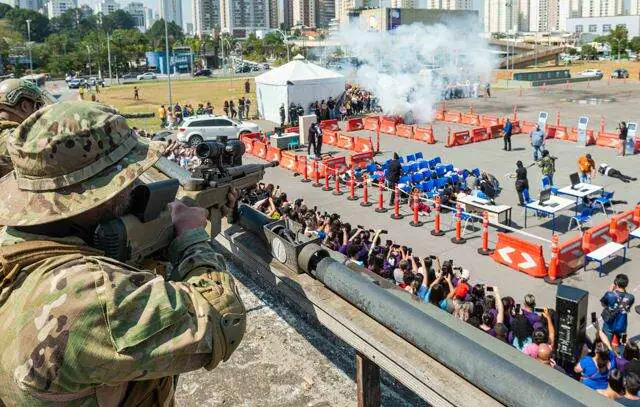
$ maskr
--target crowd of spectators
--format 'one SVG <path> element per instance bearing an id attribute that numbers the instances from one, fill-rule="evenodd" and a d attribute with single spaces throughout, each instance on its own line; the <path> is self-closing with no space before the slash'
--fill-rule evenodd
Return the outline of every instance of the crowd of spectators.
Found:
<path id="1" fill-rule="evenodd" d="M 454 81 L 443 83 L 441 91 L 442 98 L 446 100 L 462 98 L 478 98 L 480 95 L 480 89 L 481 85 L 478 81 L 472 83 L 469 79 L 464 81 Z M 490 97 L 490 86 L 488 83 L 484 85 L 485 96 Z"/>
<path id="2" fill-rule="evenodd" d="M 176 163 L 181 167 L 192 172 L 201 165 L 202 161 L 195 155 L 195 148 L 175 141 L 170 141 L 164 153 L 165 157 Z"/>
<path id="3" fill-rule="evenodd" d="M 324 246 L 345 255 L 345 265 L 356 270 L 365 269 L 393 283 L 419 301 L 430 304 L 526 354 L 540 363 L 580 380 L 587 386 L 625 405 L 640 405 L 640 398 L 636 395 L 640 389 L 640 353 L 637 342 L 626 338 L 626 315 L 633 302 L 633 296 L 625 291 L 629 279 L 623 274 L 616 277 L 616 282 L 602 298 L 604 324 L 601 330 L 599 324 L 593 324 L 597 332 L 595 340 L 587 340 L 577 366 L 566 370 L 555 362 L 554 355 L 557 337 L 558 316 L 552 308 L 539 308 L 534 295 L 526 294 L 520 304 L 512 297 L 503 295 L 498 287 L 486 284 L 473 283 L 470 271 L 454 264 L 452 260 L 441 261 L 439 257 L 432 255 L 420 256 L 411 248 L 383 237 L 388 231 L 371 229 L 362 225 L 353 225 L 341 219 L 339 214 L 324 212 L 310 206 L 302 199 L 291 200 L 278 186 L 259 184 L 256 195 L 262 198 L 253 203 L 254 207 L 274 220 L 289 219 L 301 225 L 302 234 L 310 238 L 319 238 Z M 610 341 L 615 335 L 620 346 L 613 346 Z"/>

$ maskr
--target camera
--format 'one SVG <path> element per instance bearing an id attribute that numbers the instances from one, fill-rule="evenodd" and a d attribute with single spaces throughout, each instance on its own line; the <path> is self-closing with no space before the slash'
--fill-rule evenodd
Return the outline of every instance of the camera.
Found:
<path id="1" fill-rule="evenodd" d="M 452 275 L 453 273 L 453 260 L 445 260 L 447 261 L 443 262 L 441 266 L 442 276 Z"/>

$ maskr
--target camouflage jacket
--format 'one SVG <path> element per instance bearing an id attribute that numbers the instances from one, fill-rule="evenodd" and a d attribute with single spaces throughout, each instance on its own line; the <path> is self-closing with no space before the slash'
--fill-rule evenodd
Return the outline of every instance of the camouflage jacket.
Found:
<path id="1" fill-rule="evenodd" d="M 0 178 L 13 170 L 13 166 L 6 147 L 8 137 L 19 125 L 19 123 L 11 121 L 4 120 L 0 120 Z"/>
<path id="2" fill-rule="evenodd" d="M 245 311 L 232 278 L 227 271 L 224 262 L 207 241 L 209 236 L 202 228 L 185 233 L 171 244 L 169 251 L 174 270 L 180 281 L 167 281 L 155 272 L 139 270 L 105 257 L 79 254 L 54 255 L 24 267 L 14 267 L 12 273 L 0 268 L 0 405 L 40 406 L 44 405 L 87 406 L 145 405 L 171 404 L 174 389 L 169 384 L 166 398 L 158 400 L 153 388 L 161 382 L 171 382 L 171 376 L 203 367 L 211 370 L 222 360 L 226 360 L 238 345 L 245 329 Z M 76 245 L 85 244 L 78 238 L 57 239 L 24 233 L 12 228 L 4 228 L 0 233 L 0 254 L 5 246 L 21 242 L 56 241 Z M 152 396 L 132 402 L 131 395 L 141 389 Z M 7 268 L 5 258 L 0 256 L 3 267 Z"/>

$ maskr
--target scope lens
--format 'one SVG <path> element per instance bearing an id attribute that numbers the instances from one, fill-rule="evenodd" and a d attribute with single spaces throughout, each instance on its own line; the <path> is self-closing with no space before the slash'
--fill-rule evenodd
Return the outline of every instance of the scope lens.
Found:
<path id="1" fill-rule="evenodd" d="M 236 157 L 241 156 L 245 153 L 246 149 L 244 143 L 241 142 L 237 140 L 230 140 L 232 141 L 228 141 L 225 147 L 225 153 L 232 156 Z"/>
<path id="2" fill-rule="evenodd" d="M 208 158 L 215 159 L 219 158 L 224 148 L 224 146 L 216 142 L 208 141 L 210 142 L 203 142 L 197 145 L 195 151 L 197 156 L 202 159 Z"/>

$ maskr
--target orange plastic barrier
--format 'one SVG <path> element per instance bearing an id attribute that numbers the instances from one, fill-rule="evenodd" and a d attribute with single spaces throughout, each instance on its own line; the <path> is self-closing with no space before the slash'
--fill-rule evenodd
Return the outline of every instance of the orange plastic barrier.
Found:
<path id="1" fill-rule="evenodd" d="M 462 120 L 461 113 L 459 112 L 451 111 L 448 111 L 444 112 L 444 118 L 443 120 L 447 122 L 460 123 Z"/>
<path id="2" fill-rule="evenodd" d="M 476 128 L 472 129 L 472 131 L 471 138 L 472 142 L 476 142 L 485 141 L 491 139 L 491 137 L 487 131 L 487 129 L 480 127 L 481 128 Z"/>
<path id="3" fill-rule="evenodd" d="M 545 263 L 542 246 L 521 239 L 512 234 L 506 234 L 502 232 L 497 233 L 498 239 L 494 252 L 491 256 L 495 261 L 516 270 L 527 274 L 534 277 L 543 277 L 547 275 L 547 267 Z"/>
<path id="4" fill-rule="evenodd" d="M 522 133 L 522 130 L 520 126 L 520 122 L 516 120 L 511 122 L 512 124 L 512 135 L 514 134 L 518 134 Z"/>
<path id="5" fill-rule="evenodd" d="M 413 138 L 414 130 L 413 126 L 411 125 L 401 124 L 397 124 L 396 127 L 396 135 L 402 137 L 409 138 Z"/>
<path id="6" fill-rule="evenodd" d="M 349 150 L 352 150 L 354 147 L 354 139 L 353 137 L 343 133 L 338 133 L 337 143 L 337 147 Z"/>
<path id="7" fill-rule="evenodd" d="M 631 230 L 635 229 L 636 225 L 634 221 L 634 210 L 630 210 L 611 217 L 610 221 L 609 230 L 609 234 L 613 239 L 616 243 L 623 243 L 627 241 L 629 237 Z"/>
<path id="8" fill-rule="evenodd" d="M 299 133 L 299 127 L 295 126 L 297 127 L 290 127 L 285 129 L 284 132 L 285 133 Z"/>
<path id="9" fill-rule="evenodd" d="M 487 127 L 487 132 L 489 136 L 489 138 L 494 138 L 501 137 L 502 133 L 503 126 L 502 124 L 498 124 L 496 125 L 492 125 Z"/>
<path id="10" fill-rule="evenodd" d="M 608 220 L 602 223 L 591 228 L 584 232 L 582 239 L 582 245 L 583 251 L 587 254 L 612 241 L 612 237 L 609 235 L 609 231 L 610 221 Z"/>
<path id="11" fill-rule="evenodd" d="M 379 116 L 365 116 L 363 120 L 363 125 L 365 130 L 376 131 L 379 125 L 379 120 L 380 120 Z"/>
<path id="12" fill-rule="evenodd" d="M 340 131 L 340 128 L 338 124 L 338 121 L 334 119 L 330 120 L 324 120 L 319 123 L 320 128 L 323 130 Z"/>
<path id="13" fill-rule="evenodd" d="M 564 140 L 570 140 L 570 136 L 566 126 L 548 126 L 554 128 L 554 137 L 555 139 Z"/>
<path id="14" fill-rule="evenodd" d="M 364 124 L 362 118 L 354 118 L 346 121 L 345 127 L 345 131 L 354 131 L 363 130 L 364 128 Z"/>
<path id="15" fill-rule="evenodd" d="M 295 172 L 299 174 L 303 174 L 306 166 L 307 166 L 307 156 L 303 154 L 297 154 L 296 157 L 296 163 L 294 172 Z"/>
<path id="16" fill-rule="evenodd" d="M 325 130 L 324 129 L 322 138 L 323 144 L 331 145 L 333 146 L 337 146 L 338 140 L 338 132 L 331 130 Z"/>
<path id="17" fill-rule="evenodd" d="M 252 155 L 253 153 L 253 145 L 255 141 L 256 140 L 251 138 L 240 136 L 240 141 L 244 144 L 245 148 L 245 153 L 248 154 Z"/>
<path id="18" fill-rule="evenodd" d="M 461 123 L 471 125 L 477 126 L 480 125 L 480 119 L 479 115 L 475 114 L 466 113 L 462 113 L 461 116 Z"/>
<path id="19" fill-rule="evenodd" d="M 634 215 L 633 220 L 636 225 L 640 225 L 640 204 L 636 206 L 634 210 Z"/>
<path id="20" fill-rule="evenodd" d="M 601 146 L 615 148 L 617 149 L 619 144 L 619 138 L 617 133 L 598 132 L 596 140 L 596 145 Z"/>
<path id="21" fill-rule="evenodd" d="M 347 166 L 346 162 L 346 158 L 344 156 L 340 157 L 328 158 L 322 161 L 322 165 L 320 165 L 320 177 L 324 177 L 328 168 L 329 170 L 329 175 L 333 175 L 336 170 L 341 171 Z"/>
<path id="22" fill-rule="evenodd" d="M 463 130 L 465 131 L 460 131 L 452 133 L 448 136 L 446 147 L 452 147 L 472 143 L 472 140 L 468 130 Z"/>
<path id="23" fill-rule="evenodd" d="M 357 153 L 372 153 L 373 151 L 373 147 L 372 142 L 370 138 L 360 137 L 355 137 L 353 138 L 354 144 L 353 150 Z"/>
<path id="24" fill-rule="evenodd" d="M 267 145 L 263 142 L 255 140 L 253 144 L 253 155 L 263 159 L 266 159 L 267 151 Z"/>
<path id="25" fill-rule="evenodd" d="M 549 276 L 555 279 L 560 278 L 564 278 L 568 275 L 584 267 L 585 258 L 585 254 L 582 248 L 582 236 L 576 236 L 558 245 L 558 256 L 552 258 L 549 264 L 548 271 Z"/>
<path id="26" fill-rule="evenodd" d="M 533 131 L 536 127 L 536 123 L 532 122 L 522 121 L 521 125 L 520 126 L 521 132 L 527 134 Z"/>
<path id="27" fill-rule="evenodd" d="M 396 134 L 396 129 L 397 121 L 384 117 L 380 120 L 380 132 L 390 134 Z"/>
<path id="28" fill-rule="evenodd" d="M 291 171 L 295 171 L 297 164 L 297 156 L 294 152 L 286 150 L 281 151 L 281 159 L 279 165 L 280 167 L 285 168 Z"/>
<path id="29" fill-rule="evenodd" d="M 500 118 L 495 116 L 483 115 L 484 116 L 480 116 L 480 122 L 483 127 L 487 127 L 496 125 L 500 124 Z"/>
<path id="30" fill-rule="evenodd" d="M 349 158 L 349 163 L 351 167 L 358 167 L 362 168 L 366 166 L 370 161 L 373 157 L 373 153 L 374 152 L 370 151 L 369 152 L 357 153 L 354 154 L 352 153 Z"/>
<path id="31" fill-rule="evenodd" d="M 274 147 L 269 146 L 267 149 L 266 160 L 269 161 L 280 161 L 281 159 L 282 149 L 281 149 Z"/>
<path id="32" fill-rule="evenodd" d="M 415 126 L 414 131 L 414 139 L 417 140 L 424 141 L 430 144 L 435 144 L 436 142 L 433 131 L 433 130 L 432 126 L 426 127 Z"/>
<path id="33" fill-rule="evenodd" d="M 444 121 L 445 115 L 445 110 L 439 109 L 441 110 L 437 110 L 435 116 L 435 120 L 440 121 Z"/>

